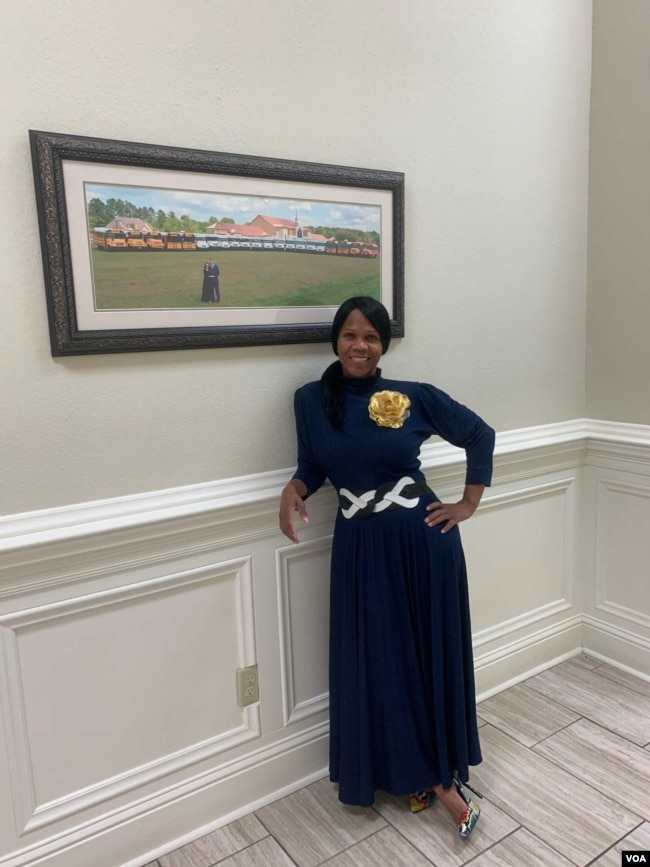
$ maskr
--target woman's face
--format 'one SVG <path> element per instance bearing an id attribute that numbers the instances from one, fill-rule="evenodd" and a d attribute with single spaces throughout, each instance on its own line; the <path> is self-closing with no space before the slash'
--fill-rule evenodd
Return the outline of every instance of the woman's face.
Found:
<path id="1" fill-rule="evenodd" d="M 371 323 L 359 310 L 355 309 L 348 316 L 344 322 L 337 339 L 337 354 L 343 370 L 343 375 L 347 377 L 362 378 L 368 377 L 374 374 L 382 354 L 382 345 L 380 335 Z"/>

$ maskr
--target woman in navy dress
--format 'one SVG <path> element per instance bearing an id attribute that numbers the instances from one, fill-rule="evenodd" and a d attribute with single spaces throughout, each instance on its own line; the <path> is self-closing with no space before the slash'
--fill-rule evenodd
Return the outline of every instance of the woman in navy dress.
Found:
<path id="1" fill-rule="evenodd" d="M 370 806 L 378 788 L 394 795 L 410 795 L 411 810 L 417 811 L 440 799 L 455 820 L 461 839 L 469 837 L 481 811 L 466 792 L 470 766 L 482 762 L 477 727 L 467 578 L 458 524 L 472 515 L 491 476 L 494 432 L 480 417 L 430 384 L 385 379 L 377 364 L 390 343 L 390 319 L 384 306 L 370 297 L 355 297 L 343 303 L 333 320 L 332 345 L 339 360 L 326 370 L 321 380 L 305 385 L 295 393 L 295 407 L 298 442 L 298 467 L 281 498 L 280 527 L 291 541 L 299 542 L 293 519 L 308 520 L 304 501 L 329 478 L 339 495 L 331 558 L 330 661 L 330 778 L 339 785 L 339 799 L 346 804 Z M 467 451 L 466 486 L 461 501 L 444 505 L 426 485 L 418 457 L 422 443 L 434 434 Z"/>

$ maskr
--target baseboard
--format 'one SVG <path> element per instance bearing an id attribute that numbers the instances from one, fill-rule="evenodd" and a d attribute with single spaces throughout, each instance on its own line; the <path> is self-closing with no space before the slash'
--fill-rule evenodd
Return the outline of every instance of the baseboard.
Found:
<path id="1" fill-rule="evenodd" d="M 310 737 L 304 734 L 258 752 L 256 761 L 244 760 L 238 770 L 235 764 L 231 773 L 215 779 L 206 775 L 130 804 L 122 810 L 116 810 L 38 844 L 15 851 L 0 860 L 1 867 L 86 867 L 140 867 L 242 816 L 325 776 L 328 762 L 328 724 L 314 727 Z M 160 845 L 162 827 L 166 843 Z"/>
<path id="2" fill-rule="evenodd" d="M 582 648 L 582 617 L 578 614 L 557 623 L 537 630 L 523 637 L 485 653 L 476 655 L 474 659 L 477 696 L 479 702 L 556 664 L 578 654 Z"/>
<path id="3" fill-rule="evenodd" d="M 583 645 L 585 652 L 626 672 L 650 681 L 650 638 L 633 631 L 624 626 L 613 624 L 590 615 L 583 615 Z"/>

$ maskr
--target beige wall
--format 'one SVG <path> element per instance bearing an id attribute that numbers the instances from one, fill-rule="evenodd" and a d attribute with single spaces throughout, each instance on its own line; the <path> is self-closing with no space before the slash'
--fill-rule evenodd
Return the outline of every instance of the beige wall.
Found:
<path id="1" fill-rule="evenodd" d="M 406 338 L 395 343 L 383 367 L 392 375 L 431 380 L 483 414 L 500 430 L 583 417 L 588 128 L 592 7 L 588 0 L 490 0 L 331 1 L 326 6 L 311 0 L 289 7 L 253 0 L 242 6 L 205 0 L 186 5 L 118 0 L 103 8 L 77 0 L 48 3 L 26 0 L 0 5 L 0 70 L 8 92 L 0 132 L 0 238 L 4 239 L 0 287 L 1 405 L 0 444 L 0 515 L 266 471 L 294 464 L 291 393 L 298 384 L 319 374 L 332 355 L 326 345 L 201 350 L 52 359 L 50 352 L 27 131 L 31 128 L 101 137 L 405 171 L 406 175 Z"/>
<path id="2" fill-rule="evenodd" d="M 587 415 L 594 418 L 650 424 L 650 396 L 648 382 L 650 371 L 650 151 L 650 4 L 645 0 L 597 0 L 594 4 L 594 31 L 591 133 L 588 280 L 589 292 L 587 342 Z"/>

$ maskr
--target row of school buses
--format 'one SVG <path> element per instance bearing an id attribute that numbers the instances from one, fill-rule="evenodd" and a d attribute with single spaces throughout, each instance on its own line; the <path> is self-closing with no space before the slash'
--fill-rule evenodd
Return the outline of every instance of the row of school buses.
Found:
<path id="1" fill-rule="evenodd" d="M 93 243 L 97 249 L 108 251 L 140 251 L 243 250 L 296 252 L 303 253 L 345 255 L 366 258 L 376 258 L 379 251 L 378 244 L 362 242 L 338 241 L 315 241 L 308 238 L 274 238 L 254 239 L 250 238 L 191 233 L 169 232 L 142 232 L 133 230 L 123 231 L 102 227 L 93 229 Z"/>

